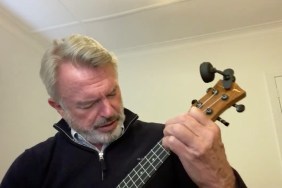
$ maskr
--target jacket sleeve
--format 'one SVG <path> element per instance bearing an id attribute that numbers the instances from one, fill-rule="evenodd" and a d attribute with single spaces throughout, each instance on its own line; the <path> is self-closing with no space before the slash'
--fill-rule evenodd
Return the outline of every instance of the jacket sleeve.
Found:
<path id="1" fill-rule="evenodd" d="M 189 187 L 194 187 L 196 188 L 198 186 L 195 184 L 191 182 L 193 182 L 187 174 L 178 158 L 175 154 L 172 154 L 172 157 L 174 157 L 174 163 L 175 172 L 177 175 L 177 181 L 179 185 L 177 186 L 182 188 Z M 243 180 L 239 174 L 234 168 L 233 170 L 236 180 L 236 188 L 247 188 Z"/>

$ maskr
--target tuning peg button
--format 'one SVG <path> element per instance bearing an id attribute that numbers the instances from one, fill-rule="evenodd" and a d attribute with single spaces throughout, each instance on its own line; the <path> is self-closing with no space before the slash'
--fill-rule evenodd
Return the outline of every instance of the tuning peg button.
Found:
<path id="1" fill-rule="evenodd" d="M 192 99 L 192 103 L 191 101 L 192 105 L 193 105 L 197 107 L 197 108 L 201 108 L 202 107 L 202 103 L 199 101 L 195 99 L 193 101 Z"/>
<path id="2" fill-rule="evenodd" d="M 245 110 L 245 106 L 241 104 L 237 105 L 237 104 L 232 105 L 235 107 L 237 112 L 239 112 L 239 113 L 244 111 Z"/>

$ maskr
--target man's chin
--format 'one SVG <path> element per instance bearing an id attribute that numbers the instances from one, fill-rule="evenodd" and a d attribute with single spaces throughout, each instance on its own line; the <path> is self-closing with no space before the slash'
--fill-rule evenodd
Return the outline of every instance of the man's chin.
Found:
<path id="1" fill-rule="evenodd" d="M 113 129 L 106 130 L 109 128 L 94 129 L 96 130 L 90 133 L 81 133 L 82 136 L 89 142 L 93 144 L 107 144 L 112 142 L 118 138 L 119 138 L 122 132 L 122 129 L 120 125 L 118 125 Z"/>

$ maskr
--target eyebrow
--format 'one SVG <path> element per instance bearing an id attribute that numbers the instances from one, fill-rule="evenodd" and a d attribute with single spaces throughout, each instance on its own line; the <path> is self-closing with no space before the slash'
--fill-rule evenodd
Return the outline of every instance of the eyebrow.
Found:
<path id="1" fill-rule="evenodd" d="M 100 98 L 96 99 L 95 98 L 93 99 L 83 101 L 79 101 L 75 104 L 78 106 L 82 106 L 97 102 L 98 100 L 99 102 Z M 105 95 L 106 96 L 110 95 L 111 94 L 116 92 L 118 88 L 118 85 L 114 86 L 114 87 L 110 92 Z"/>
<path id="2" fill-rule="evenodd" d="M 116 92 L 118 88 L 117 84 L 115 87 L 114 85 L 114 87 L 107 95 L 111 94 Z"/>
<path id="3" fill-rule="evenodd" d="M 100 99 L 95 100 L 94 98 L 94 100 L 80 101 L 78 101 L 76 105 L 78 106 L 82 106 L 93 103 L 94 102 L 99 100 Z"/>

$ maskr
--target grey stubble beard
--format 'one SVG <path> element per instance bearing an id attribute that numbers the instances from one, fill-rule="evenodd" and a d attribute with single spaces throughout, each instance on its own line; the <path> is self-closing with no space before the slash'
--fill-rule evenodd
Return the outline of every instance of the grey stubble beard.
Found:
<path id="1" fill-rule="evenodd" d="M 125 119 L 124 110 L 123 111 L 123 106 L 121 106 L 120 112 L 118 115 L 112 116 L 108 118 L 104 118 L 100 119 L 92 125 L 92 129 L 90 130 L 83 130 L 78 127 L 80 127 L 76 122 L 71 116 L 68 110 L 65 110 L 65 116 L 64 118 L 71 128 L 73 129 L 83 137 L 89 142 L 92 144 L 108 144 L 120 137 L 123 131 L 123 123 Z M 106 123 L 115 120 L 119 121 L 118 122 L 117 126 L 112 132 L 106 133 L 102 133 L 97 131 L 96 128 L 105 124 L 108 124 Z"/>

